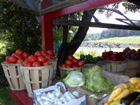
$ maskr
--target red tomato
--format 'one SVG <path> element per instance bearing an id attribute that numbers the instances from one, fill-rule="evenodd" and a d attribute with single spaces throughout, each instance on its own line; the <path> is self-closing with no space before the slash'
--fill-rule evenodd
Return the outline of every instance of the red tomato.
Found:
<path id="1" fill-rule="evenodd" d="M 17 60 L 18 59 L 14 56 L 11 56 L 9 59 L 9 60 L 11 63 L 15 63 Z"/>
<path id="2" fill-rule="evenodd" d="M 73 55 L 69 55 L 68 58 L 68 60 L 73 60 L 74 59 Z"/>
<path id="3" fill-rule="evenodd" d="M 67 65 L 66 63 L 66 68 L 72 68 L 72 66 L 71 65 Z"/>
<path id="4" fill-rule="evenodd" d="M 71 66 L 73 67 L 72 68 L 80 67 L 76 64 L 75 64 Z"/>
<path id="5" fill-rule="evenodd" d="M 16 55 L 16 58 L 19 59 L 24 59 L 22 55 Z"/>
<path id="6" fill-rule="evenodd" d="M 43 65 L 39 62 L 33 62 L 32 65 L 34 67 L 42 66 Z"/>
<path id="7" fill-rule="evenodd" d="M 37 56 L 41 56 L 42 55 L 41 51 L 36 51 L 34 55 Z"/>
<path id="8" fill-rule="evenodd" d="M 53 56 L 54 56 L 54 51 L 50 49 L 51 50 L 47 50 L 47 54 Z"/>
<path id="9" fill-rule="evenodd" d="M 102 55 L 103 58 L 109 57 L 109 53 L 107 52 L 103 52 Z"/>
<path id="10" fill-rule="evenodd" d="M 75 64 L 78 64 L 78 60 L 75 58 L 71 61 Z"/>
<path id="11" fill-rule="evenodd" d="M 51 58 L 50 54 L 49 56 L 48 54 L 46 57 L 47 60 L 50 60 Z"/>
<path id="12" fill-rule="evenodd" d="M 28 63 L 30 62 L 28 60 L 24 60 L 26 61 L 23 61 L 23 66 L 24 66 Z"/>
<path id="13" fill-rule="evenodd" d="M 37 59 L 35 55 L 31 55 L 28 57 L 28 61 L 32 63 L 36 61 Z"/>
<path id="14" fill-rule="evenodd" d="M 47 61 L 43 63 L 43 66 L 50 65 L 52 64 L 48 61 Z"/>
<path id="15" fill-rule="evenodd" d="M 42 55 L 40 56 L 38 56 L 37 59 L 38 62 L 42 62 L 42 63 L 46 62 L 46 57 Z"/>
<path id="16" fill-rule="evenodd" d="M 21 58 L 19 58 L 16 62 L 16 63 L 20 64 L 18 63 L 23 63 L 24 60 Z"/>
<path id="17" fill-rule="evenodd" d="M 32 65 L 32 63 L 30 62 L 24 62 L 24 65 L 22 66 L 31 67 Z"/>
<path id="18" fill-rule="evenodd" d="M 16 57 L 17 56 L 14 52 L 11 56 L 15 56 Z"/>
<path id="19" fill-rule="evenodd" d="M 48 55 L 46 50 L 42 50 L 41 53 L 46 56 Z"/>
<path id="20" fill-rule="evenodd" d="M 15 53 L 17 54 L 15 55 L 22 55 L 23 51 L 21 49 L 17 49 Z"/>
<path id="21" fill-rule="evenodd" d="M 72 61 L 68 60 L 66 60 L 65 63 L 67 65 L 72 65 Z"/>
<path id="22" fill-rule="evenodd" d="M 66 64 L 61 64 L 60 67 L 65 68 L 66 68 Z"/>
<path id="23" fill-rule="evenodd" d="M 22 56 L 25 58 L 28 58 L 29 56 L 30 55 L 26 52 L 23 52 Z"/>
<path id="24" fill-rule="evenodd" d="M 84 65 L 83 61 L 79 61 L 78 63 L 78 67 L 79 65 L 80 67 Z"/>
<path id="25" fill-rule="evenodd" d="M 9 60 L 11 56 L 8 56 L 4 59 L 9 62 Z"/>
<path id="26" fill-rule="evenodd" d="M 118 61 L 119 59 L 118 53 L 113 53 L 112 56 L 112 60 L 114 61 Z"/>

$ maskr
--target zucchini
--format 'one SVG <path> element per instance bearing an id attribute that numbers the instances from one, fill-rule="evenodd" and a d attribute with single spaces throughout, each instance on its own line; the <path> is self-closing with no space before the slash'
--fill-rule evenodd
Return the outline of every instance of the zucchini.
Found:
<path id="1" fill-rule="evenodd" d="M 136 105 L 140 105 L 140 94 L 136 99 L 135 103 L 133 104 Z"/>
<path id="2" fill-rule="evenodd" d="M 140 94 L 140 92 L 134 92 L 125 97 L 121 99 L 121 104 L 128 105 L 130 105 L 131 102 L 135 100 L 136 100 L 136 99 Z"/>

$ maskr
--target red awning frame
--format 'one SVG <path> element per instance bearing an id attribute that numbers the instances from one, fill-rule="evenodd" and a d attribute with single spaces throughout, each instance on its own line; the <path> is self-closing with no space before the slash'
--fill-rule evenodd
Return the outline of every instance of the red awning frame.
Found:
<path id="1" fill-rule="evenodd" d="M 48 13 L 42 16 L 40 16 L 41 25 L 42 29 L 42 49 L 44 50 L 53 49 L 53 20 L 58 17 L 66 15 L 73 13 L 74 13 L 90 9 L 95 8 L 106 5 L 113 3 L 124 1 L 125 0 L 87 0 L 87 1 L 77 4 L 61 9 L 54 12 Z"/>

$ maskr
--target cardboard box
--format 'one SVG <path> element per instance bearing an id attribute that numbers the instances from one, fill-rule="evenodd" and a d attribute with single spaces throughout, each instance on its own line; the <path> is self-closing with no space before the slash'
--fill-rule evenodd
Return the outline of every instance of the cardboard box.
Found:
<path id="1" fill-rule="evenodd" d="M 87 104 L 85 105 L 103 105 L 103 103 L 107 102 L 109 95 L 109 94 L 98 95 L 96 100 L 94 100 L 90 97 L 88 97 L 92 95 L 95 94 L 90 92 L 86 90 L 85 90 L 82 88 L 66 88 L 70 91 L 75 90 L 79 92 L 81 94 L 86 95 L 86 100 Z M 110 78 L 108 79 L 112 80 L 112 82 L 114 86 L 124 83 L 128 82 L 128 81 L 130 78 L 128 76 L 116 74 L 105 71 L 102 71 L 105 77 Z"/>
<path id="2" fill-rule="evenodd" d="M 56 89 L 58 89 L 58 86 L 61 86 L 61 92 L 63 93 L 67 92 L 67 91 L 63 83 L 61 82 L 57 82 L 55 85 L 47 87 L 48 88 L 36 89 L 38 90 L 33 90 L 33 96 L 32 94 L 33 98 L 32 97 L 33 101 L 33 104 L 36 105 L 42 105 L 40 102 L 42 101 L 39 101 L 39 98 L 42 96 L 38 94 L 41 94 L 46 93 L 47 96 L 47 93 L 54 91 Z M 69 103 L 63 104 L 61 105 L 86 105 L 86 96 L 84 95 L 82 95 L 78 93 L 80 95 L 74 99 L 72 99 L 69 101 L 67 102 Z M 42 104 L 45 105 L 47 104 Z M 56 103 L 55 105 L 57 105 Z"/>

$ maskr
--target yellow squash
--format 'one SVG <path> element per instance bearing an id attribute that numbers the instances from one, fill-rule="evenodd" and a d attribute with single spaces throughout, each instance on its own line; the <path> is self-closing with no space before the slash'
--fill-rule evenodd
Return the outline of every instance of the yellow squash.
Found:
<path id="1" fill-rule="evenodd" d="M 131 84 L 135 84 L 140 83 L 140 78 L 136 77 L 133 77 L 129 79 L 129 81 Z"/>
<path id="2" fill-rule="evenodd" d="M 106 103 L 103 104 L 105 105 L 110 105 L 110 102 L 106 102 Z"/>
<path id="3" fill-rule="evenodd" d="M 130 94 L 130 90 L 128 89 L 122 89 L 124 90 L 120 93 L 122 94 L 119 94 L 115 99 L 114 97 L 114 101 L 122 98 Z"/>
<path id="4" fill-rule="evenodd" d="M 112 102 L 114 98 L 118 96 L 120 93 L 121 95 L 121 93 L 123 89 L 120 87 L 114 90 L 113 91 L 110 95 L 108 101 L 108 102 Z"/>
<path id="5" fill-rule="evenodd" d="M 116 100 L 110 103 L 110 105 L 119 104 L 120 104 L 120 99 L 119 99 L 117 100 Z"/>

